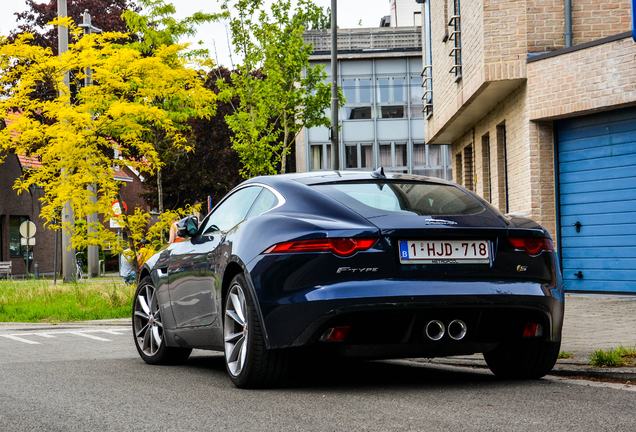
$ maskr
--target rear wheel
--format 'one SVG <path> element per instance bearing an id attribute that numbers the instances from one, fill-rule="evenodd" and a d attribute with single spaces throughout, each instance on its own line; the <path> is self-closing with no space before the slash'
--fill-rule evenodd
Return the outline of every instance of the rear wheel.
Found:
<path id="1" fill-rule="evenodd" d="M 240 273 L 232 281 L 225 300 L 223 327 L 224 327 L 225 363 L 232 382 L 239 388 L 255 388 L 270 387 L 280 385 L 284 380 L 288 371 L 289 361 L 289 353 L 285 350 L 270 350 L 266 348 L 264 337 L 254 301 L 248 289 L 244 276 Z"/>
<path id="2" fill-rule="evenodd" d="M 136 346 L 140 356 L 146 363 L 153 364 L 176 364 L 184 362 L 189 356 L 192 350 L 190 349 L 174 347 L 168 347 L 165 341 L 163 323 L 160 309 L 157 297 L 157 291 L 153 284 L 151 277 L 147 275 L 140 283 L 135 295 L 134 300 L 132 323 L 133 327 L 133 334 Z"/>
<path id="3" fill-rule="evenodd" d="M 548 374 L 552 369 L 555 364 L 558 357 L 560 346 L 560 342 L 528 341 L 529 342 L 500 344 L 493 350 L 483 354 L 487 364 L 491 371 L 497 376 L 501 378 L 511 379 L 515 378 L 520 379 L 538 379 Z"/>

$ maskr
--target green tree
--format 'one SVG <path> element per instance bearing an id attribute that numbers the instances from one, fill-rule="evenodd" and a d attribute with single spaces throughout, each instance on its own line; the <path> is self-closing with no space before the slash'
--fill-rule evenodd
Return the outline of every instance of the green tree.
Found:
<path id="1" fill-rule="evenodd" d="M 188 152 L 181 150 L 171 153 L 161 171 L 162 175 L 165 207 L 169 209 L 199 202 L 206 202 L 209 195 L 215 204 L 243 180 L 239 173 L 241 165 L 239 158 L 231 143 L 231 133 L 225 121 L 225 116 L 232 113 L 231 104 L 217 100 L 216 115 L 210 118 L 193 118 L 190 122 L 192 132 L 188 140 L 194 151 Z M 230 82 L 230 71 L 223 67 L 218 67 L 209 72 L 205 84 L 206 88 L 218 93 L 217 82 L 221 77 Z M 150 174 L 143 185 L 149 192 L 143 195 L 146 202 L 152 207 L 157 208 L 156 174 Z"/>
<path id="2" fill-rule="evenodd" d="M 183 37 L 196 35 L 196 29 L 198 25 L 218 19 L 219 15 L 199 12 L 182 20 L 174 18 L 176 11 L 175 6 L 162 0 L 137 0 L 143 8 L 143 12 L 128 10 L 123 13 L 123 17 L 135 37 L 135 41 L 128 46 L 138 50 L 145 56 L 151 56 L 162 47 L 178 44 Z M 164 210 L 164 199 L 162 166 L 170 160 L 172 155 L 179 153 L 180 148 L 179 143 L 173 142 L 173 136 L 158 123 L 150 123 L 146 129 L 147 140 L 153 143 L 155 149 L 159 155 L 161 163 L 156 167 L 154 179 L 157 185 L 157 208 L 161 214 Z M 189 118 L 189 112 L 187 106 L 182 106 L 179 101 L 175 104 L 173 98 L 154 97 L 153 104 L 169 113 L 173 124 L 184 131 L 190 129 L 186 122 Z M 180 50 L 177 54 L 180 58 L 195 61 L 200 58 L 207 58 L 207 50 L 194 49 L 196 50 Z M 205 75 L 200 75 L 201 82 L 205 81 Z M 211 60 L 206 65 L 212 66 Z"/>
<path id="3" fill-rule="evenodd" d="M 232 143 L 244 166 L 241 173 L 244 177 L 275 174 L 279 163 L 281 174 L 286 172 L 286 157 L 303 127 L 330 126 L 330 119 L 324 114 L 330 103 L 330 85 L 326 81 L 327 76 L 322 65 L 311 66 L 308 60 L 313 48 L 303 40 L 304 24 L 317 18 L 319 9 L 309 0 L 299 0 L 292 14 L 291 0 L 283 0 L 273 3 L 269 12 L 265 9 L 263 0 L 223 0 L 222 8 L 229 23 L 231 44 L 234 51 L 242 57 L 242 62 L 232 74 L 231 82 L 220 82 L 219 100 L 230 101 L 234 98 L 238 100 L 238 104 L 233 106 L 233 113 L 226 117 L 227 124 L 234 133 Z"/>
<path id="4" fill-rule="evenodd" d="M 313 14 L 309 17 L 309 21 L 303 23 L 304 27 L 308 30 L 318 30 L 331 29 L 331 7 L 322 8 L 324 7 L 313 6 Z"/>
<path id="5" fill-rule="evenodd" d="M 107 33 L 82 36 L 69 17 L 51 23 L 70 27 L 71 33 L 68 51 L 59 56 L 54 55 L 51 49 L 34 45 L 32 34 L 21 34 L 12 42 L 0 35 L 0 84 L 6 95 L 0 99 L 0 112 L 6 113 L 13 121 L 0 132 L 0 154 L 5 151 L 39 157 L 43 168 L 26 172 L 14 185 L 18 193 L 26 191 L 33 185 L 42 186 L 45 192 L 41 216 L 47 221 L 48 227 L 65 229 L 70 232 L 73 247 L 80 249 L 90 245 L 102 245 L 120 252 L 129 247 L 133 264 L 137 266 L 136 252 L 146 229 L 149 215 L 137 209 L 129 214 L 124 213 L 117 219 L 128 234 L 129 244 L 125 246 L 116 235 L 99 224 L 92 224 L 92 232 L 74 233 L 68 224 L 59 224 L 58 215 L 63 203 L 72 202 L 75 218 L 82 219 L 93 213 L 102 214 L 107 221 L 116 216 L 112 214 L 111 202 L 120 198 L 121 184 L 114 179 L 112 167 L 126 165 L 142 173 L 151 173 L 163 164 L 150 136 L 152 127 L 163 131 L 175 146 L 187 148 L 187 122 L 190 118 L 211 117 L 214 113 L 216 94 L 204 87 L 198 71 L 188 66 L 182 54 L 188 46 L 178 44 L 157 46 L 150 53 L 119 43 L 125 35 L 121 33 Z M 70 71 L 85 71 L 89 68 L 97 85 L 80 88 L 73 99 L 64 81 L 65 74 Z M 162 222 L 151 234 L 161 230 L 173 218 L 186 213 L 191 209 L 178 209 L 172 214 L 162 215 Z M 54 89 L 46 98 L 33 98 L 41 88 Z"/>

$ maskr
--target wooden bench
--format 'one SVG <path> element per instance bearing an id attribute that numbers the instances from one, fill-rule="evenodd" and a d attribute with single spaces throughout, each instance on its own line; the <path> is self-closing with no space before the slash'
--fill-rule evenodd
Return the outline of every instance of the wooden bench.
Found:
<path id="1" fill-rule="evenodd" d="M 7 279 L 11 276 L 12 270 L 12 262 L 10 261 L 8 262 L 0 262 L 0 274 L 5 274 Z"/>

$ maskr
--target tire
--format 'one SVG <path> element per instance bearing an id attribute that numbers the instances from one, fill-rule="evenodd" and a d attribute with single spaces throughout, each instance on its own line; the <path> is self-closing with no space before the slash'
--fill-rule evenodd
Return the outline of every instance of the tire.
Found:
<path id="1" fill-rule="evenodd" d="M 493 350 L 483 354 L 486 362 L 491 371 L 499 378 L 510 379 L 538 379 L 546 375 L 551 371 L 557 360 L 560 348 L 560 342 L 528 341 L 529 342 L 500 344 Z"/>
<path id="2" fill-rule="evenodd" d="M 132 322 L 133 332 L 136 347 L 140 356 L 146 363 L 159 365 L 172 364 L 179 364 L 185 362 L 191 353 L 192 349 L 173 347 L 166 346 L 161 312 L 156 295 L 157 290 L 154 286 L 150 276 L 146 276 L 140 282 L 134 297 Z"/>
<path id="3" fill-rule="evenodd" d="M 279 386 L 285 381 L 289 368 L 289 352 L 285 350 L 270 350 L 266 348 L 263 332 L 258 316 L 255 304 L 243 274 L 238 274 L 232 281 L 225 297 L 223 326 L 225 351 L 224 357 L 227 370 L 234 385 L 240 388 L 262 388 Z"/>

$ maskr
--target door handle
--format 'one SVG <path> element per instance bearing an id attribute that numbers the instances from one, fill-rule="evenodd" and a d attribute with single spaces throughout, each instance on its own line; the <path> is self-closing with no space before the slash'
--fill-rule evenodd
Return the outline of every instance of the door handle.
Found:
<path id="1" fill-rule="evenodd" d="M 580 233 L 581 228 L 582 224 L 581 225 L 580 221 L 577 221 L 571 225 L 576 227 L 576 232 L 579 233 Z"/>
<path id="2" fill-rule="evenodd" d="M 573 275 L 577 277 L 580 279 L 584 278 L 583 277 L 583 275 L 581 271 L 579 270 L 578 272 Z"/>

